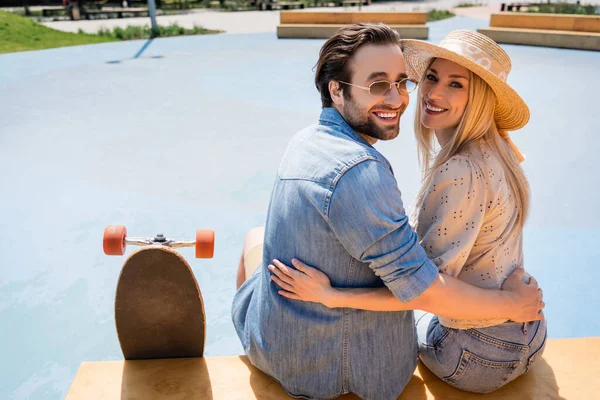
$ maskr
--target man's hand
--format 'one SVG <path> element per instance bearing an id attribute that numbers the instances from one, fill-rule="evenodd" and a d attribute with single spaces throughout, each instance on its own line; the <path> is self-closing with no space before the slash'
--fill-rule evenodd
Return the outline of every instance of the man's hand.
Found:
<path id="1" fill-rule="evenodd" d="M 502 290 L 512 294 L 514 307 L 511 307 L 511 314 L 509 317 L 512 321 L 519 322 L 526 322 L 544 319 L 543 310 L 546 304 L 542 301 L 543 297 L 542 289 L 539 288 L 536 280 L 532 277 L 529 278 L 528 282 L 524 282 L 523 277 L 525 272 L 523 268 L 519 267 L 512 272 L 507 278 L 502 286 Z"/>

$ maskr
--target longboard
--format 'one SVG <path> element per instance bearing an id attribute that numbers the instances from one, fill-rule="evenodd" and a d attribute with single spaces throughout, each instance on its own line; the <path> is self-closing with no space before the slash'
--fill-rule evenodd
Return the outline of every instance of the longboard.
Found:
<path id="1" fill-rule="evenodd" d="M 122 267 L 117 286 L 115 301 L 115 323 L 121 349 L 126 360 L 186 357 L 203 357 L 206 337 L 206 320 L 202 295 L 193 273 L 188 263 L 173 247 L 196 247 L 196 258 L 211 258 L 214 250 L 214 232 L 199 230 L 196 235 L 196 241 L 175 241 L 158 234 L 153 238 L 128 238 L 125 226 L 110 226 L 105 229 L 103 247 L 107 255 L 123 255 L 127 244 L 133 244 L 145 246 L 129 255 Z"/>

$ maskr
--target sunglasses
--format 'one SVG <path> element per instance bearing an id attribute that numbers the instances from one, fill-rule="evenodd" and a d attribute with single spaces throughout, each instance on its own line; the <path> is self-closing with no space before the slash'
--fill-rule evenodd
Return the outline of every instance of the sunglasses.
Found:
<path id="1" fill-rule="evenodd" d="M 392 89 L 395 85 L 399 93 L 410 93 L 414 91 L 418 83 L 408 78 L 406 78 L 396 82 L 382 81 L 377 81 L 372 83 L 367 87 L 357 85 L 346 82 L 340 81 L 339 82 L 344 84 L 368 91 L 371 96 L 378 97 L 383 97 L 387 95 Z"/>

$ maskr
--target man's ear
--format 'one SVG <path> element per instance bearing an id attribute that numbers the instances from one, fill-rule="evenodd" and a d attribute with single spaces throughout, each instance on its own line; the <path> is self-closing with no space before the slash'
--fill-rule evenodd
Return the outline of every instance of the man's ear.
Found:
<path id="1" fill-rule="evenodd" d="M 330 81 L 328 86 L 331 98 L 332 98 L 334 104 L 342 106 L 344 103 L 344 101 L 342 89 L 339 82 L 337 81 L 331 80 L 333 81 Z"/>

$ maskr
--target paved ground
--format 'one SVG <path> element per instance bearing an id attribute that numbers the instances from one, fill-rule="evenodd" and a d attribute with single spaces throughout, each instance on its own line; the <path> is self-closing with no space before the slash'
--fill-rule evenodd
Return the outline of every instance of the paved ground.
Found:
<path id="1" fill-rule="evenodd" d="M 108 224 L 126 224 L 131 235 L 151 235 L 161 231 L 173 237 L 191 237 L 197 228 L 214 228 L 217 242 L 214 260 L 190 260 L 205 298 L 208 325 L 207 356 L 238 354 L 242 351 L 230 320 L 230 306 L 234 291 L 235 272 L 245 231 L 264 221 L 276 167 L 290 137 L 300 128 L 315 122 L 320 110 L 312 72 L 322 40 L 277 40 L 273 32 L 239 35 L 216 35 L 114 43 L 0 55 L 0 187 L 5 189 L 0 199 L 0 219 L 4 230 L 0 246 L 0 355 L 0 399 L 36 399 L 63 398 L 81 360 L 122 359 L 115 332 L 113 314 L 115 288 L 122 259 L 105 257 L 101 249 L 102 230 Z M 514 70 L 508 80 L 531 105 L 531 124 L 512 136 L 528 157 L 524 165 L 533 190 L 532 213 L 525 230 L 525 265 L 544 287 L 550 337 L 600 336 L 598 278 L 600 251 L 600 180 L 596 163 L 599 144 L 595 104 L 599 86 L 600 53 L 519 46 L 503 46 L 512 57 Z M 397 140 L 377 146 L 392 162 L 407 205 L 412 201 L 420 184 L 412 126 L 413 105 L 401 122 L 401 135 Z M 452 29 L 486 27 L 485 20 L 459 17 L 430 24 L 430 40 L 437 43 Z M 193 251 L 182 251 L 190 259 Z"/>

